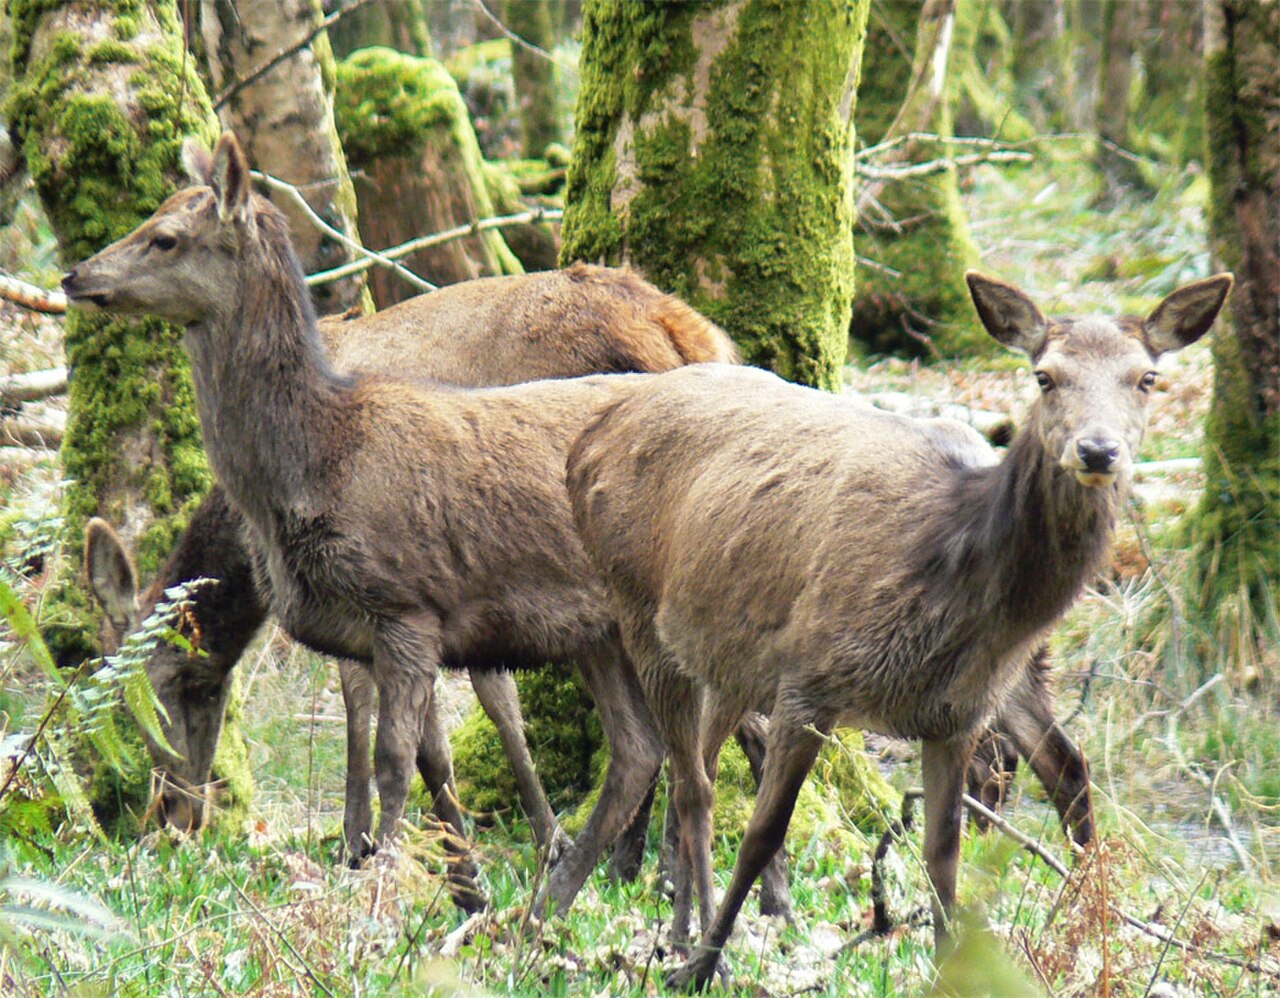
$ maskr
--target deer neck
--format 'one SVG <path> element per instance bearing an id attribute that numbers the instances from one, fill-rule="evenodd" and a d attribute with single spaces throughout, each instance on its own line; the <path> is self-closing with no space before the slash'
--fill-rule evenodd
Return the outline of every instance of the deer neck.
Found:
<path id="1" fill-rule="evenodd" d="M 222 313 L 189 327 L 186 334 L 206 448 L 215 472 L 234 504 L 259 530 L 273 536 L 284 518 L 317 516 L 326 509 L 347 438 L 343 416 L 350 407 L 350 380 L 335 374 L 324 355 L 310 299 L 296 258 L 287 250 L 273 254 L 268 251 L 243 258 L 240 264 L 239 289 Z"/>
<path id="2" fill-rule="evenodd" d="M 1046 454 L 1033 425 L 1026 426 L 1015 438 L 1003 463 L 963 472 L 949 487 L 942 524 L 926 541 L 923 573 L 927 586 L 939 594 L 970 593 L 967 617 L 978 620 L 998 615 L 1015 640 L 1024 640 L 1056 621 L 1103 564 L 1110 544 L 1124 483 L 1088 488 Z"/>

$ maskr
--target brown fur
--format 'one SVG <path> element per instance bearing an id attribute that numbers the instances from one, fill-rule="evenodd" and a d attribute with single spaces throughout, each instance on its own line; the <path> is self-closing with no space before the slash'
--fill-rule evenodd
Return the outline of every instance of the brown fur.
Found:
<path id="1" fill-rule="evenodd" d="M 233 137 L 222 137 L 207 186 L 189 189 L 168 200 L 151 220 L 68 275 L 63 287 L 76 303 L 124 312 L 155 314 L 186 325 L 206 449 L 229 498 L 246 521 L 259 577 L 268 581 L 273 607 L 285 629 L 312 647 L 370 663 L 380 699 L 375 769 L 383 808 L 380 838 L 393 834 L 402 813 L 423 717 L 440 664 L 512 666 L 574 661 L 599 708 L 612 756 L 600 799 L 581 835 L 556 864 L 539 904 L 567 908 L 601 851 L 634 813 L 655 775 L 662 752 L 633 672 L 619 647 L 611 613 L 573 529 L 563 484 L 564 455 L 591 412 L 627 385 L 628 376 L 581 379 L 475 391 L 368 375 L 342 376 L 328 366 L 282 216 L 264 200 L 250 194 L 246 163 Z"/>
<path id="2" fill-rule="evenodd" d="M 1154 359 L 1203 335 L 1226 296 L 1231 278 L 1219 276 L 1174 293 L 1143 324 L 1093 319 L 1048 322 L 1022 292 L 1002 283 L 970 274 L 974 301 L 991 335 L 1031 356 L 1046 387 L 1002 462 L 970 428 L 940 420 L 919 421 L 882 413 L 742 367 L 691 367 L 630 384 L 570 450 L 568 481 L 575 520 L 618 609 L 625 643 L 639 672 L 671 758 L 684 868 L 698 891 L 704 936 L 696 956 L 673 976 L 672 984 L 707 983 L 751 883 L 781 844 L 799 789 L 825 733 L 843 724 L 921 740 L 926 820 L 925 857 L 935 894 L 935 928 L 941 940 L 954 897 L 962 789 L 973 744 L 982 727 L 1032 675 L 1027 664 L 1051 627 L 1103 562 L 1133 453 L 1141 440 Z M 724 901 L 711 919 L 711 780 L 720 742 L 747 709 L 772 714 L 761 791 Z M 711 695 L 705 724 L 696 709 L 704 689 Z"/>

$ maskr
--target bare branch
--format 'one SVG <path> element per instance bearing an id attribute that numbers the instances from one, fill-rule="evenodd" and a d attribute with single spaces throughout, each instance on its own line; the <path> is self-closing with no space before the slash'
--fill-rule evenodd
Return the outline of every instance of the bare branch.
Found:
<path id="1" fill-rule="evenodd" d="M 251 175 L 265 183 L 268 187 L 286 194 L 299 206 L 316 227 L 328 236 L 348 247 L 367 261 L 359 270 L 377 264 L 393 270 L 420 291 L 436 291 L 435 286 L 385 255 L 367 249 L 358 242 L 330 225 L 316 213 L 296 186 L 259 171 L 252 171 Z M 321 283 L 309 280 L 309 284 Z"/>
<path id="2" fill-rule="evenodd" d="M 368 0 L 349 0 L 324 19 L 311 31 L 296 43 L 282 50 L 243 79 L 236 80 L 214 99 L 213 105 L 215 112 L 242 90 L 256 82 L 286 59 L 308 46 L 316 37 L 351 11 L 370 1 Z"/>
<path id="3" fill-rule="evenodd" d="M 940 173 L 948 170 L 990 162 L 1030 162 L 1035 158 L 1028 152 L 1008 150 L 994 150 L 986 152 L 954 157 L 946 157 L 915 164 L 890 167 L 877 167 L 862 163 L 856 165 L 855 170 L 858 175 L 875 180 L 897 180 Z"/>
<path id="4" fill-rule="evenodd" d="M 417 251 L 480 232 L 512 225 L 560 220 L 563 216 L 563 209 L 547 209 L 539 208 L 516 214 L 491 218 L 469 223 L 435 234 L 419 237 L 383 251 L 377 255 L 389 262 L 400 259 Z M 370 268 L 378 261 L 374 259 L 364 259 L 345 264 L 333 269 L 308 275 L 305 282 L 311 286 L 339 279 Z"/>
<path id="5" fill-rule="evenodd" d="M 49 314 L 65 314 L 67 307 L 67 300 L 64 294 L 56 290 L 47 290 L 8 275 L 0 274 L 0 297 L 31 310 Z"/>
<path id="6" fill-rule="evenodd" d="M 483 13 L 499 30 L 506 37 L 513 43 L 544 58 L 564 71 L 577 75 L 577 67 L 558 60 L 553 54 L 523 38 L 514 32 L 491 11 L 484 0 L 474 0 L 475 4 Z"/>

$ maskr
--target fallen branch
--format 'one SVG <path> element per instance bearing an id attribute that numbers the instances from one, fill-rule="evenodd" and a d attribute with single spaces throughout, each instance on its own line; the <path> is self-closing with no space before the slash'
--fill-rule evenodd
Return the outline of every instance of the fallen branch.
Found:
<path id="1" fill-rule="evenodd" d="M 11 407 L 25 402 L 36 401 L 64 393 L 67 387 L 67 367 L 59 367 L 51 369 L 11 375 L 0 379 L 0 406 Z"/>
<path id="2" fill-rule="evenodd" d="M 485 219 L 466 224 L 435 234 L 419 237 L 383 251 L 378 255 L 388 261 L 397 260 L 420 250 L 480 232 L 511 225 L 560 220 L 563 216 L 563 210 L 538 208 L 516 214 Z M 307 276 L 306 283 L 311 286 L 329 282 L 369 269 L 377 261 L 366 258 L 348 263 L 327 271 L 319 272 Z"/>
<path id="3" fill-rule="evenodd" d="M 297 187 L 285 181 L 259 171 L 252 171 L 252 176 L 263 182 L 270 188 L 286 194 L 307 216 L 320 231 L 344 245 L 368 261 L 365 267 L 377 264 L 393 270 L 412 285 L 422 291 L 433 291 L 438 288 L 384 254 L 369 250 L 347 235 L 329 224 L 315 211 Z M 308 280 L 309 284 L 319 283 Z"/>
<path id="4" fill-rule="evenodd" d="M 992 162 L 1029 162 L 1034 159 L 1033 155 L 1024 151 L 997 150 L 988 152 L 941 158 L 920 163 L 889 167 L 878 167 L 859 162 L 855 167 L 856 174 L 867 179 L 885 181 L 906 179 L 940 173 L 954 169 Z"/>
<path id="5" fill-rule="evenodd" d="M 998 438 L 1006 440 L 1011 437 L 1015 426 L 1011 417 L 1003 413 L 974 409 L 961 404 L 939 402 L 904 392 L 890 391 L 874 393 L 864 396 L 871 404 L 883 410 L 914 417 L 944 417 L 970 425 L 989 439 Z"/>
<path id="6" fill-rule="evenodd" d="M 67 307 L 67 298 L 61 291 L 44 289 L 8 275 L 0 274 L 0 297 L 31 310 L 49 314 L 65 314 Z"/>
<path id="7" fill-rule="evenodd" d="M 1202 469 L 1202 460 L 1198 456 L 1189 458 L 1181 458 L 1135 463 L 1133 469 L 1135 478 L 1149 477 L 1159 475 L 1198 471 Z"/>

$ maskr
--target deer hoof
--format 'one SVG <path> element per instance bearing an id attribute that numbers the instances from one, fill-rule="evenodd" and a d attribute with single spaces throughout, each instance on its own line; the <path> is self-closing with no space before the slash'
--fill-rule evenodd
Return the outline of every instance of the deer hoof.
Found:
<path id="1" fill-rule="evenodd" d="M 666 987 L 673 991 L 701 991 L 706 989 L 714 977 L 719 977 L 722 987 L 730 987 L 732 983 L 732 975 L 719 958 L 719 952 L 704 951 L 666 975 L 665 980 Z"/>

